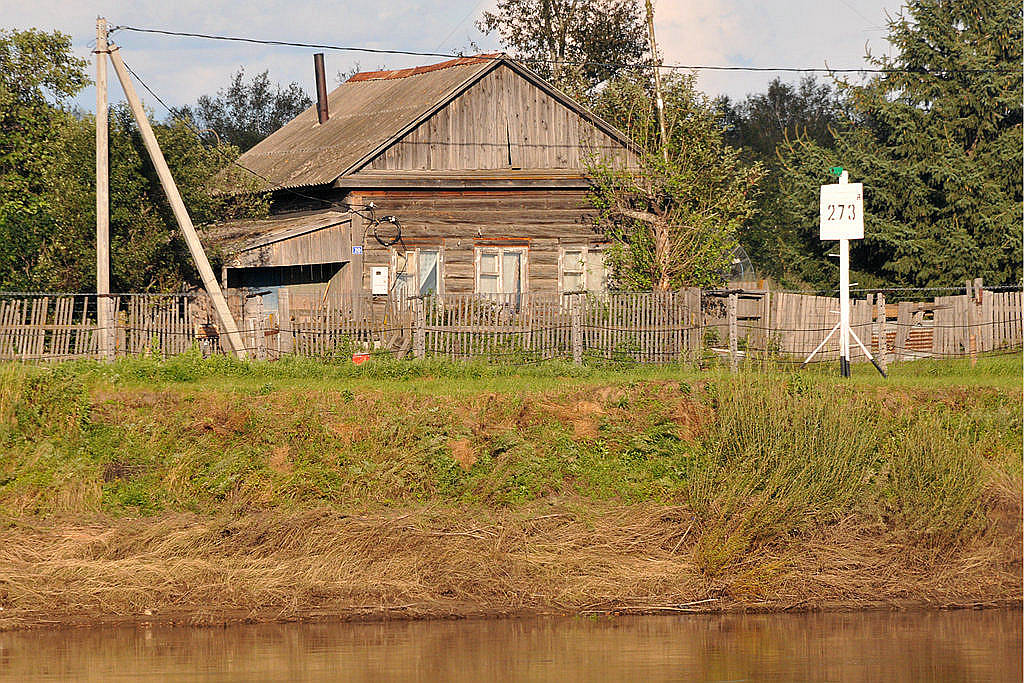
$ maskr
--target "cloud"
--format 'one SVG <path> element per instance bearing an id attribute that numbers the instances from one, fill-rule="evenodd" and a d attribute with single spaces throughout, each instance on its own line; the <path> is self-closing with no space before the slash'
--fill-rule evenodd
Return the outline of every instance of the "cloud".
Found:
<path id="1" fill-rule="evenodd" d="M 694 65 L 860 68 L 867 65 L 864 59 L 866 43 L 877 52 L 886 51 L 885 11 L 894 12 L 900 4 L 892 0 L 782 0 L 771 2 L 749 0 L 663 0 L 656 4 L 656 30 L 666 63 Z M 701 71 L 697 85 L 710 94 L 726 94 L 735 97 L 764 89 L 771 79 L 778 76 L 786 80 L 795 80 L 800 76 L 790 73 Z"/>

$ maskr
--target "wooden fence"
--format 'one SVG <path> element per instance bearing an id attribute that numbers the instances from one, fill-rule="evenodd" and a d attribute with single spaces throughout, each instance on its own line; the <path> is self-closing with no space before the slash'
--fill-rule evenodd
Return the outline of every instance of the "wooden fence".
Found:
<path id="1" fill-rule="evenodd" d="M 1022 295 L 1020 290 L 996 292 L 986 290 L 975 280 L 965 294 L 937 296 L 930 300 L 907 300 L 887 304 L 883 292 L 851 301 L 851 329 L 860 341 L 884 363 L 921 358 L 973 357 L 977 354 L 1021 349 L 1024 344 L 1022 329 Z M 839 319 L 839 298 L 794 293 L 761 291 L 717 292 L 731 302 L 708 320 L 709 329 L 732 330 L 728 347 L 723 342 L 721 351 L 734 359 L 754 352 L 803 362 L 832 331 Z M 834 335 L 815 355 L 815 361 L 837 360 L 839 352 L 838 335 Z M 857 343 L 851 341 L 851 362 L 863 362 L 869 360 Z"/>
<path id="2" fill-rule="evenodd" d="M 286 290 L 281 289 L 275 311 L 266 310 L 260 292 L 231 291 L 228 299 L 251 357 L 272 359 L 287 355 L 319 357 L 346 356 L 355 351 L 389 352 L 398 357 L 482 358 L 520 362 L 558 358 L 575 360 L 610 359 L 655 363 L 688 361 L 715 354 L 735 365 L 753 354 L 801 363 L 829 333 L 838 320 L 839 299 L 795 293 L 764 291 L 703 291 L 695 289 L 667 292 L 592 294 L 451 295 L 403 301 L 359 295 L 333 295 L 278 319 L 278 311 L 289 311 Z M 1023 347 L 1021 291 L 991 292 L 975 283 L 962 294 L 937 296 L 930 300 L 887 302 L 881 293 L 852 301 L 852 330 L 869 349 L 886 363 L 925 357 L 954 358 Z M 0 294 L 0 359 L 47 360 L 100 357 L 95 295 L 71 294 Z M 202 293 L 169 295 L 127 294 L 111 296 L 115 313 L 111 331 L 115 356 L 143 354 L 173 355 L 197 346 L 206 354 L 228 351 L 208 298 Z M 838 339 L 834 336 L 818 353 L 815 360 L 828 361 L 838 358 Z M 867 360 L 860 348 L 853 344 L 851 361 Z"/>
<path id="3" fill-rule="evenodd" d="M 674 362 L 694 358 L 700 350 L 702 334 L 701 292 L 693 288 L 671 292 L 588 294 L 453 295 L 419 300 L 413 309 L 413 352 L 418 356 L 437 356 L 459 359 L 481 356 L 537 359 L 570 358 L 580 363 L 584 357 L 611 359 L 628 359 L 643 362 Z"/>
<path id="4" fill-rule="evenodd" d="M 0 295 L 0 359 L 50 360 L 99 357 L 99 330 L 97 322 L 97 296 L 90 294 Z M 196 297 L 185 295 L 124 294 L 111 296 L 114 318 L 111 328 L 115 355 L 132 355 L 144 353 L 158 353 L 165 356 L 180 353 L 192 347 L 199 337 L 195 325 L 201 311 L 210 307 Z"/>
<path id="5" fill-rule="evenodd" d="M 839 298 L 788 293 L 776 293 L 766 292 L 760 301 L 759 315 L 755 318 L 737 322 L 741 332 L 747 331 L 747 349 L 757 349 L 786 357 L 805 358 L 827 337 L 839 320 Z M 871 303 L 865 299 L 851 300 L 850 323 L 851 329 L 866 345 L 871 343 L 874 318 Z M 838 360 L 839 356 L 839 335 L 835 333 L 816 355 L 820 361 Z M 868 360 L 855 343 L 851 349 L 851 361 Z"/>

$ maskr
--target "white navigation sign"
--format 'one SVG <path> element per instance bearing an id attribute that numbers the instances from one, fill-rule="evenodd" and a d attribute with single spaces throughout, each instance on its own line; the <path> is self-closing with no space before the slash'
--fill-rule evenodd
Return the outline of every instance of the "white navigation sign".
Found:
<path id="1" fill-rule="evenodd" d="M 839 240 L 839 267 L 840 283 L 839 320 L 828 334 L 806 359 L 801 367 L 809 363 L 818 352 L 822 350 L 837 331 L 839 332 L 839 350 L 841 374 L 845 377 L 850 377 L 851 339 L 855 341 L 862 351 L 884 377 L 886 372 L 850 327 L 850 289 L 849 272 L 851 239 L 863 239 L 863 184 L 848 182 L 848 173 L 840 167 L 834 167 L 832 173 L 839 176 L 838 183 L 821 186 L 820 201 L 820 240 Z"/>
<path id="2" fill-rule="evenodd" d="M 863 239 L 864 230 L 863 209 L 863 183 L 839 183 L 821 186 L 820 201 L 820 240 Z"/>

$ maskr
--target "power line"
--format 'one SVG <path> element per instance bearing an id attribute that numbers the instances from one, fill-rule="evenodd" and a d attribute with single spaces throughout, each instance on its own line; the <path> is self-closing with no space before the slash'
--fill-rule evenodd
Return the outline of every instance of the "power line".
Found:
<path id="1" fill-rule="evenodd" d="M 377 222 L 371 205 L 360 205 L 369 209 L 369 216 L 349 203 L 341 203 L 304 194 L 275 182 L 263 175 L 244 166 L 234 159 L 229 158 L 219 146 L 213 147 L 221 157 L 231 164 L 251 174 L 276 189 L 286 191 L 300 198 L 321 203 L 350 212 L 355 213 L 366 219 L 371 223 Z M 198 138 L 201 144 L 204 142 L 201 131 L 196 128 L 182 116 L 178 114 L 157 95 L 149 85 L 125 61 L 125 66 L 128 71 L 151 96 L 165 108 L 172 118 L 180 122 Z"/>
<path id="2" fill-rule="evenodd" d="M 710 65 L 654 64 L 635 64 L 558 60 L 531 58 L 527 62 L 569 66 L 581 66 L 626 69 L 642 69 L 651 67 L 670 70 L 811 73 L 834 74 L 842 73 L 859 74 L 875 73 L 880 74 L 904 73 L 941 75 L 952 74 L 981 74 L 985 73 L 1008 74 L 1020 73 L 1018 71 L 1005 69 L 920 69 L 886 68 L 769 67 Z M 110 30 L 111 34 L 118 30 L 171 36 L 278 46 L 391 55 L 434 57 L 454 59 L 467 56 L 461 54 L 347 46 L 208 34 L 126 26 L 117 26 Z M 480 58 L 498 60 L 502 56 L 476 56 Z"/>
<path id="3" fill-rule="evenodd" d="M 856 7 L 846 0 L 839 0 L 840 3 L 844 5 L 855 14 L 868 23 L 866 29 L 875 30 L 879 30 L 883 31 L 888 29 L 881 26 L 873 25 L 872 21 L 857 9 Z"/>
<path id="4" fill-rule="evenodd" d="M 469 17 L 476 13 L 485 0 L 478 0 L 478 1 L 463 18 L 456 23 L 451 30 L 434 50 L 440 50 L 450 38 L 454 35 Z"/>

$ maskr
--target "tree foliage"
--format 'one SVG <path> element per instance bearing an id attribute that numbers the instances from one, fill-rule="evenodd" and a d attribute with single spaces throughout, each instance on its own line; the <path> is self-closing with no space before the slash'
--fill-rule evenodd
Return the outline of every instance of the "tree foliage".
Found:
<path id="1" fill-rule="evenodd" d="M 715 106 L 721 112 L 726 141 L 732 146 L 742 148 L 752 159 L 774 165 L 777 145 L 796 138 L 808 139 L 820 145 L 829 146 L 832 142 L 835 129 L 843 117 L 843 103 L 834 88 L 811 77 L 805 77 L 795 84 L 782 82 L 779 78 L 772 79 L 764 93 L 751 94 L 736 102 L 725 96 L 716 99 Z"/>
<path id="2" fill-rule="evenodd" d="M 594 160 L 588 169 L 593 183 L 592 202 L 599 212 L 597 224 L 613 241 L 606 258 L 616 285 L 623 289 L 665 289 L 687 286 L 718 286 L 728 271 L 739 230 L 755 211 L 755 189 L 763 173 L 761 165 L 743 163 L 739 151 L 725 144 L 719 115 L 709 100 L 695 90 L 693 76 L 677 75 L 667 78 L 663 85 L 669 157 L 667 162 L 661 154 L 650 82 L 641 77 L 623 78 L 611 83 L 596 102 L 597 110 L 631 133 L 639 151 L 639 167 L 627 168 Z"/>
<path id="3" fill-rule="evenodd" d="M 797 83 L 786 83 L 777 78 L 770 82 L 765 92 L 752 94 L 737 102 L 721 96 L 714 104 L 721 113 L 726 142 L 742 150 L 745 160 L 759 162 L 765 167 L 766 177 L 762 184 L 758 210 L 742 228 L 739 238 L 747 252 L 756 263 L 760 272 L 782 281 L 798 280 L 790 284 L 802 284 L 799 277 L 791 276 L 795 269 L 817 263 L 804 252 L 802 243 L 788 222 L 780 220 L 780 205 L 786 202 L 780 182 L 782 166 L 776 149 L 796 139 L 808 140 L 826 149 L 834 144 L 834 135 L 848 115 L 845 101 L 832 86 L 808 76 Z"/>
<path id="4" fill-rule="evenodd" d="M 803 260 L 796 276 L 812 282 L 832 282 L 833 268 L 824 265 L 826 245 L 817 241 L 817 192 L 830 165 L 847 168 L 852 180 L 865 182 L 866 237 L 852 245 L 852 261 L 864 282 L 878 281 L 917 286 L 960 286 L 966 278 L 980 276 L 992 285 L 1021 282 L 1022 165 L 1021 4 L 1007 0 L 976 0 L 954 3 L 943 0 L 909 0 L 904 12 L 889 22 L 889 40 L 898 55 L 871 59 L 877 67 L 889 70 L 862 85 L 840 84 L 850 112 L 831 144 L 802 136 L 780 147 L 782 165 L 779 216 L 796 230 L 800 251 L 813 257 Z"/>
<path id="5" fill-rule="evenodd" d="M 72 56 L 70 38 L 60 33 L 47 33 L 33 29 L 25 31 L 0 31 L 0 286 L 6 287 L 30 280 L 38 261 L 39 251 L 49 232 L 49 217 L 56 199 L 51 189 L 54 166 L 57 162 L 57 142 L 74 122 L 66 103 L 89 82 L 84 70 L 85 62 Z"/>
<path id="6" fill-rule="evenodd" d="M 95 284 L 95 118 L 70 111 L 65 103 L 89 83 L 84 62 L 73 57 L 67 35 L 29 31 L 0 32 L 0 105 L 0 288 L 13 290 L 91 291 Z M 111 109 L 109 133 L 111 288 L 121 291 L 177 291 L 198 281 L 195 270 L 128 107 L 122 104 Z M 172 121 L 152 126 L 194 222 L 200 224 L 235 217 L 263 215 L 266 211 L 265 199 L 255 194 L 228 197 L 210 192 L 208 181 L 240 152 L 230 145 L 204 146 L 184 124 Z"/>
<path id="7" fill-rule="evenodd" d="M 116 291 L 175 291 L 197 285 L 196 270 L 146 150 L 131 111 L 124 102 L 110 109 L 109 135 L 111 287 Z M 53 204 L 48 217 L 51 232 L 40 247 L 31 287 L 64 291 L 87 291 L 95 285 L 95 119 L 91 116 L 74 119 L 58 140 L 58 152 L 50 181 Z M 234 218 L 265 215 L 266 201 L 256 193 L 228 196 L 209 191 L 212 177 L 240 153 L 235 147 L 201 145 L 192 131 L 179 120 L 151 124 L 165 158 L 194 223 L 198 225 Z"/>
<path id="8" fill-rule="evenodd" d="M 486 11 L 476 25 L 485 34 L 496 33 L 501 44 L 516 58 L 524 61 L 543 76 L 568 92 L 579 94 L 590 91 L 632 66 L 641 64 L 648 49 L 645 24 L 638 0 L 498 0 L 495 11 Z"/>
<path id="9" fill-rule="evenodd" d="M 199 97 L 195 104 L 174 110 L 174 116 L 190 121 L 195 127 L 215 132 L 216 141 L 238 147 L 243 153 L 271 134 L 312 105 L 312 101 L 300 84 L 293 82 L 285 87 L 271 83 L 267 70 L 247 81 L 243 67 L 233 75 L 227 88 L 220 89 L 215 96 L 204 95 Z"/>

